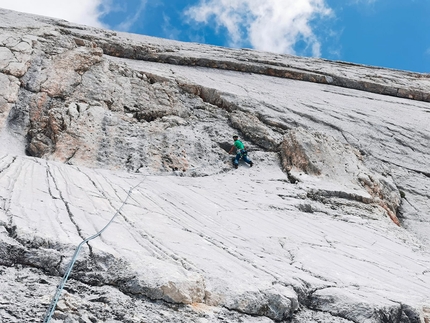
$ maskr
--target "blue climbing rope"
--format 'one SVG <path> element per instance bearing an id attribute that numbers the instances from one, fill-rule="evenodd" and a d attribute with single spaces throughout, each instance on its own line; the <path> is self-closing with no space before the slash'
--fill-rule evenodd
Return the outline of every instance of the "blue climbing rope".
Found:
<path id="1" fill-rule="evenodd" d="M 113 221 L 116 216 L 121 212 L 121 210 L 126 203 L 131 194 L 132 191 L 143 182 L 143 180 L 130 189 L 127 196 L 120 207 L 110 220 L 99 232 L 88 238 L 82 241 L 77 247 L 60 283 L 57 288 L 56 292 L 45 315 L 43 323 L 49 323 L 54 312 L 64 287 L 72 270 L 76 260 L 78 256 L 83 245 L 96 238 L 102 234 Z"/>

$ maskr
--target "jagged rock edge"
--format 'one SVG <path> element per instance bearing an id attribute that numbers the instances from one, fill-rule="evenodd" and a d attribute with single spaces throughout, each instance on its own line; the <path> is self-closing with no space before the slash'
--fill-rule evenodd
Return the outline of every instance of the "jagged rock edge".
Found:
<path id="1" fill-rule="evenodd" d="M 151 48 L 147 45 L 131 45 L 128 49 L 112 38 L 106 39 L 97 39 L 93 37 L 76 33 L 68 29 L 60 28 L 65 33 L 76 36 L 75 41 L 78 46 L 96 46 L 101 47 L 105 55 L 123 58 L 177 65 L 190 66 L 196 66 L 226 70 L 259 74 L 309 82 L 331 85 L 373 93 L 415 100 L 427 102 L 430 102 L 430 94 L 424 91 L 416 90 L 409 90 L 399 87 L 385 86 L 381 84 L 361 80 L 359 81 L 336 75 L 327 73 L 317 73 L 305 69 L 290 67 L 284 64 L 270 64 L 266 61 L 245 62 L 226 60 L 217 60 L 210 58 L 186 57 L 175 55 L 174 50 L 171 50 L 167 53 L 160 48 Z"/>

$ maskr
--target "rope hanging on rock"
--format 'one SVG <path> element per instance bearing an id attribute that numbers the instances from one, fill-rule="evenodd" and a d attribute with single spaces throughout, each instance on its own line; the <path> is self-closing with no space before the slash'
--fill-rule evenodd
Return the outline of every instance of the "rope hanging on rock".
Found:
<path id="1" fill-rule="evenodd" d="M 68 266 L 60 283 L 57 288 L 56 292 L 49 306 L 44 318 L 43 323 L 49 323 L 54 312 L 64 287 L 72 270 L 76 260 L 78 256 L 83 245 L 96 238 L 102 234 L 108 227 L 112 223 L 115 218 L 121 211 L 121 210 L 126 203 L 131 194 L 132 191 L 143 182 L 143 180 L 129 190 L 127 196 L 120 207 L 110 220 L 99 232 L 88 238 L 84 240 L 78 245 L 72 258 Z"/>

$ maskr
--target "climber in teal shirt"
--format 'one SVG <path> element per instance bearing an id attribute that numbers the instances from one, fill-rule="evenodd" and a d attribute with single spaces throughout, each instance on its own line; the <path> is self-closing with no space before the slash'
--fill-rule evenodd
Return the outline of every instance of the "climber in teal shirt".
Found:
<path id="1" fill-rule="evenodd" d="M 233 164 L 236 169 L 238 168 L 239 161 L 241 158 L 251 167 L 253 166 L 253 162 L 248 158 L 247 153 L 247 152 L 243 143 L 239 140 L 237 134 L 233 136 L 234 143 L 229 152 L 229 154 L 232 154 L 235 149 L 236 151 L 236 156 L 234 160 L 233 159 Z"/>

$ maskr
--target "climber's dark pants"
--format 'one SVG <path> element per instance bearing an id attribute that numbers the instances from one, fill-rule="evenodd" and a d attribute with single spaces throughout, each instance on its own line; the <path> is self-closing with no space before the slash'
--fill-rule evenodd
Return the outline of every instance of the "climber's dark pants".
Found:
<path id="1" fill-rule="evenodd" d="M 239 161 L 241 158 L 248 164 L 252 163 L 251 162 L 251 161 L 248 157 L 246 151 L 240 150 L 238 150 L 236 154 L 236 156 L 233 162 L 235 164 L 233 165 L 238 165 Z"/>

